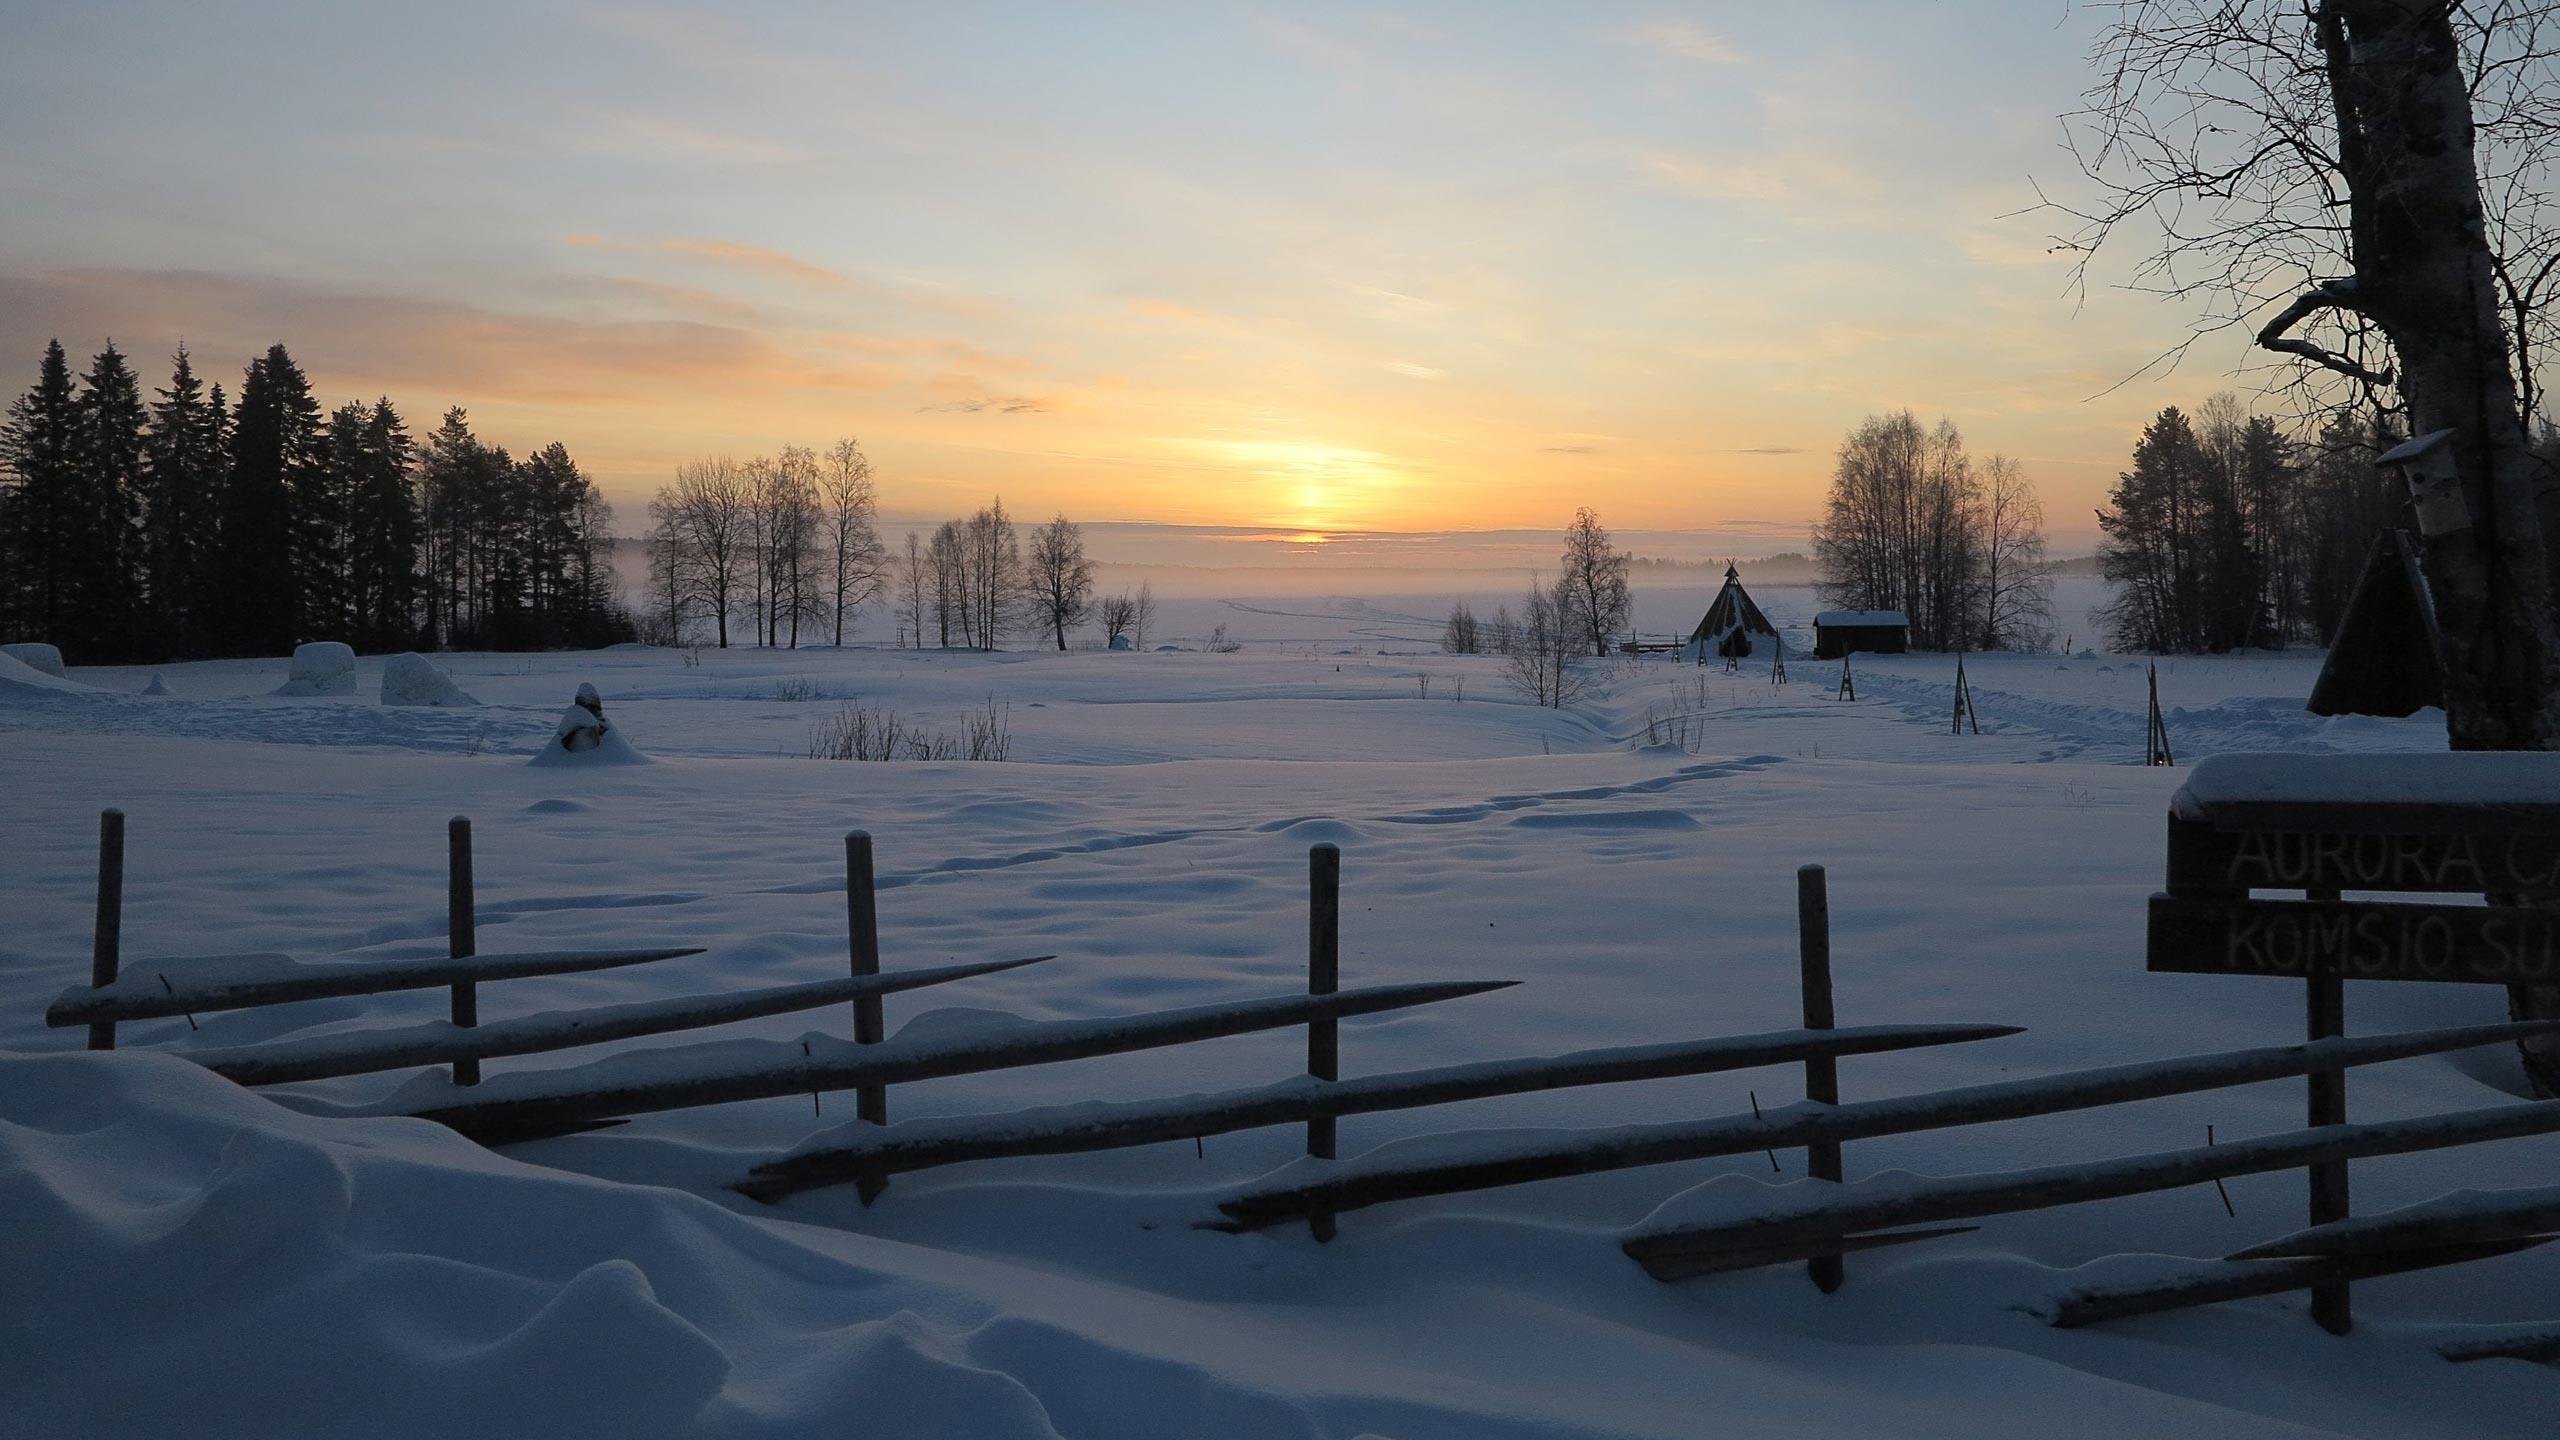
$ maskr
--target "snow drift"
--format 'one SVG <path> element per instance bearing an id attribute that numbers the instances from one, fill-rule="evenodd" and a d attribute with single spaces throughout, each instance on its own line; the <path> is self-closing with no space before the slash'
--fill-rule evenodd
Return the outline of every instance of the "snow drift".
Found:
<path id="1" fill-rule="evenodd" d="M 58 668 L 49 672 L 9 654 L 0 653 L 0 698 L 43 692 L 66 694 L 102 694 L 96 687 L 62 677 Z"/>
<path id="2" fill-rule="evenodd" d="M 411 652 L 392 657 L 385 662 L 381 679 L 380 702 L 385 705 L 436 706 L 476 706 L 479 702 L 455 683 L 449 674 L 419 654 Z"/>
<path id="3" fill-rule="evenodd" d="M 298 645 L 293 653 L 287 683 L 274 692 L 278 696 L 297 697 L 355 695 L 355 655 L 351 647 L 341 642 L 321 641 Z"/>

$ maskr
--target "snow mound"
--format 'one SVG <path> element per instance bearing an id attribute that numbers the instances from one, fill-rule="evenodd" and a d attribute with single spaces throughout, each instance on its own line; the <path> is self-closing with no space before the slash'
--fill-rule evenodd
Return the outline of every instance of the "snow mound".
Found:
<path id="1" fill-rule="evenodd" d="M 154 672 L 145 688 L 140 693 L 146 697 L 168 697 L 172 693 L 166 683 L 165 678 L 160 672 Z"/>
<path id="2" fill-rule="evenodd" d="M 380 702 L 385 705 L 438 706 L 454 707 L 478 705 L 476 698 L 459 688 L 448 674 L 421 655 L 411 652 L 392 657 L 385 662 L 381 681 Z"/>
<path id="3" fill-rule="evenodd" d="M 58 678 L 64 677 L 65 671 L 62 655 L 57 646 L 41 642 L 18 642 L 0 645 L 0 654 L 16 660 L 42 673 Z"/>
<path id="4" fill-rule="evenodd" d="M 298 645 L 293 653 L 287 683 L 272 693 L 289 697 L 353 695 L 355 691 L 355 655 L 351 647 L 341 642 L 321 641 Z"/>
<path id="5" fill-rule="evenodd" d="M 61 677 L 57 671 L 50 673 L 8 654 L 0 654 L 0 698 L 28 695 L 33 692 L 49 692 L 67 694 L 95 694 L 104 693 L 95 687 Z"/>
<path id="6" fill-rule="evenodd" d="M 724 1436 L 789 1432 L 1054 1437 L 1038 1398 L 972 1350 L 977 1337 L 917 1318 L 986 1305 L 790 1239 L 702 1202 L 663 1191 L 573 1178 L 509 1162 L 427 1126 L 314 1120 L 289 1113 L 172 1056 L 0 1053 L 0 1266 L 42 1304 L 0 1305 L 0 1342 L 7 1344 L 12 1434 Z M 149 1384 L 111 1383 L 112 1371 L 152 1376 Z M 100 1337 L 112 1337 L 113 1365 L 102 1370 Z"/>
<path id="7" fill-rule="evenodd" d="M 600 697 L 593 684 L 581 684 L 549 741 L 530 763 L 539 766 L 582 765 L 623 765 L 652 763 L 634 748 L 604 715 Z"/>
<path id="8" fill-rule="evenodd" d="M 1109 640 L 1108 648 L 1113 651 L 1132 651 L 1136 647 L 1127 634 L 1113 635 Z"/>

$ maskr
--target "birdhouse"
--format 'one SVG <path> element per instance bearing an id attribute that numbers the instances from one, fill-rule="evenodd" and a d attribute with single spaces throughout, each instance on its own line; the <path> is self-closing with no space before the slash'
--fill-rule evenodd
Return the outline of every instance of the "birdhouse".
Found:
<path id="1" fill-rule="evenodd" d="M 2469 528 L 2472 522 L 2461 488 L 2452 438 L 2455 432 L 2448 427 L 2411 439 L 2380 456 L 2377 463 L 2394 468 L 2409 488 L 2421 533 L 2430 537 L 2444 536 Z"/>

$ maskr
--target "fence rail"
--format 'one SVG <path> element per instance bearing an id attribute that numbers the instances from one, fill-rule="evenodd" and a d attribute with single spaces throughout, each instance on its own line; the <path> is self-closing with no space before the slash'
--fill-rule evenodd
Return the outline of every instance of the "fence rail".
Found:
<path id="1" fill-rule="evenodd" d="M 1016 969 L 1056 958 L 1046 955 L 1009 960 L 952 965 L 727 993 L 673 997 L 576 1010 L 546 1012 L 466 1028 L 442 1022 L 189 1052 L 188 1058 L 240 1084 L 267 1085 L 554 1051 L 804 1011 Z"/>
<path id="2" fill-rule="evenodd" d="M 1470 1063 L 1328 1083 L 1297 1079 L 1255 1089 L 1174 1100 L 1052 1107 L 953 1120 L 908 1122 L 888 1130 L 852 1125 L 822 1137 L 787 1157 L 755 1167 L 752 1178 L 732 1188 L 764 1201 L 877 1173 L 909 1171 L 975 1160 L 1110 1149 L 1330 1118 L 1555 1089 L 1732 1071 L 1798 1061 L 1968 1042 L 2019 1033 L 2018 1027 L 1990 1025 L 1868 1026 L 1832 1031 L 1800 1030 L 1578 1052 L 1556 1056 Z"/>
<path id="3" fill-rule="evenodd" d="M 1757 1115 L 1591 1131 L 1545 1132 L 1516 1140 L 1490 1141 L 1470 1155 L 1398 1164 L 1391 1146 L 1313 1183 L 1248 1190 L 1218 1203 L 1233 1229 L 1259 1229 L 1301 1218 L 1312 1210 L 1347 1211 L 1393 1201 L 1688 1160 L 2009 1120 L 2202 1091 L 2484 1046 L 2560 1031 L 2560 1022 L 2535 1020 L 2215 1053 L 1833 1106 L 1809 1103 Z"/>

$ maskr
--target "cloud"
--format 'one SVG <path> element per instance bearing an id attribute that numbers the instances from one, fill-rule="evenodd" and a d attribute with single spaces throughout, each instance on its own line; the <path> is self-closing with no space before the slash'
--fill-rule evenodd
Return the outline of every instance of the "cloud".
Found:
<path id="1" fill-rule="evenodd" d="M 777 250 L 749 244 L 696 237 L 672 237 L 649 241 L 625 241 L 584 232 L 565 235 L 564 242 L 572 247 L 626 253 L 660 253 L 698 258 L 807 286 L 838 291 L 868 288 L 847 274 Z"/>
<path id="2" fill-rule="evenodd" d="M 1049 413 L 1049 402 L 1033 397 L 1014 396 L 1010 397 L 974 397 L 919 406 L 917 413 L 991 413 L 1006 414 Z"/>
<path id="3" fill-rule="evenodd" d="M 476 401 L 581 407 L 697 402 L 703 397 L 763 396 L 777 390 L 856 393 L 927 387 L 935 370 L 977 351 L 959 338 L 775 331 L 680 314 L 590 318 L 328 288 L 293 279 L 203 271 L 70 269 L 0 276 L 0 352 L 33 354 L 47 336 L 120 336 L 139 353 L 153 354 L 185 337 L 210 374 L 283 339 L 326 395 L 394 390 L 394 398 L 417 410 Z"/>
<path id="4" fill-rule="evenodd" d="M 1685 60 L 1718 65 L 1738 64 L 1745 58 L 1724 37 L 1688 21 L 1674 18 L 1662 18 L 1631 27 L 1616 37 L 1619 42 L 1651 50 L 1657 53 Z"/>
<path id="5" fill-rule="evenodd" d="M 1384 362 L 1383 368 L 1400 375 L 1421 380 L 1438 380 L 1446 378 L 1448 371 L 1407 361 L 1399 360 Z"/>
<path id="6" fill-rule="evenodd" d="M 1543 447 L 1543 453 L 1573 455 L 1589 455 L 1597 452 L 1599 447 L 1588 444 L 1575 444 Z"/>
<path id="7" fill-rule="evenodd" d="M 1730 454 L 1777 456 L 1801 454 L 1806 452 L 1802 447 L 1784 446 L 1761 446 L 1730 449 L 1719 452 Z"/>

